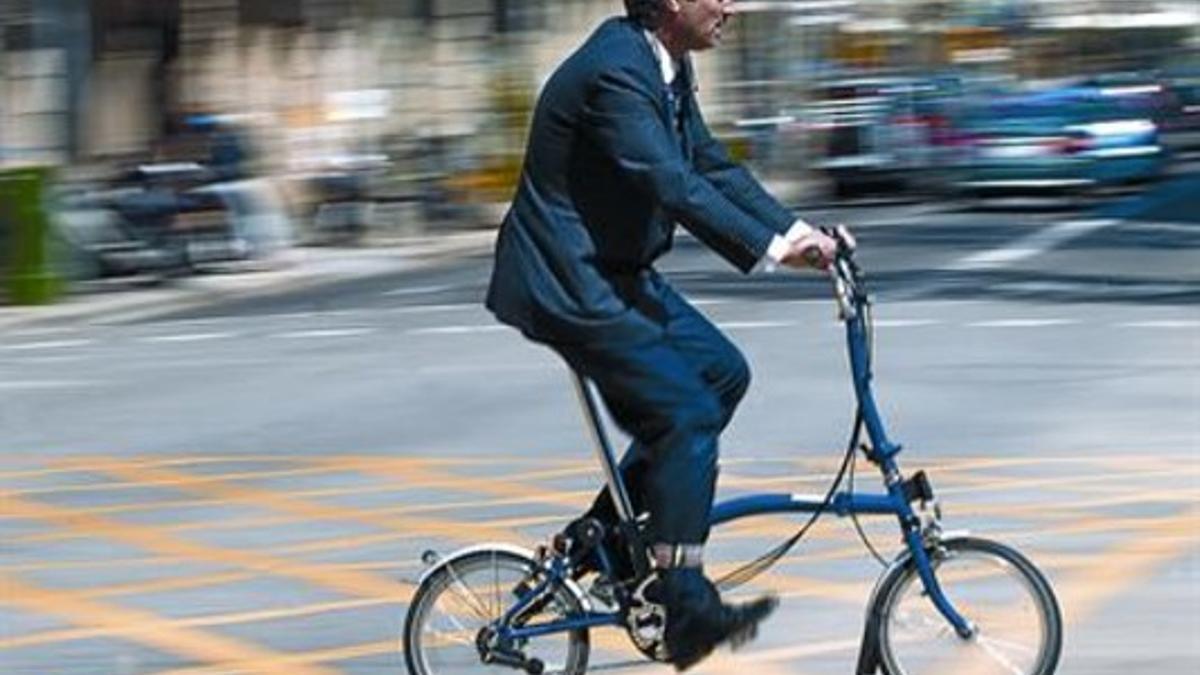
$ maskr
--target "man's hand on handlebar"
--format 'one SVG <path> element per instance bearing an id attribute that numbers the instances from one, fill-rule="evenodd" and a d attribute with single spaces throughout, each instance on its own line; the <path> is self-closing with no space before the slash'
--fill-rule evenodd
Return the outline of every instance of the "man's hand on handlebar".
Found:
<path id="1" fill-rule="evenodd" d="M 815 229 L 794 240 L 789 241 L 789 250 L 781 262 L 790 267 L 801 269 L 810 267 L 822 270 L 828 269 L 837 255 L 840 239 L 852 246 L 854 240 L 847 229 L 843 226 L 839 226 L 836 235 L 832 235 L 821 229 Z"/>

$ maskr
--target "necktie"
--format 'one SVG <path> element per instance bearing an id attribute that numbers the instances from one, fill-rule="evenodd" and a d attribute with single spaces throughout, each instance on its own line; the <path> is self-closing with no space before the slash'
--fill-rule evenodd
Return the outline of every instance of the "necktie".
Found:
<path id="1" fill-rule="evenodd" d="M 683 114 L 684 106 L 686 97 L 689 93 L 689 86 L 685 74 L 681 68 L 672 81 L 669 86 L 670 94 L 670 98 L 672 105 L 672 116 L 676 131 L 682 136 Z"/>

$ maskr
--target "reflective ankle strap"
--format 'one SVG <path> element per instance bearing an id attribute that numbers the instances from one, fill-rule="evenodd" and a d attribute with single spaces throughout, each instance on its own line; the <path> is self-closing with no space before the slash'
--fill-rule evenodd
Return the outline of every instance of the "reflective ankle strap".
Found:
<path id="1" fill-rule="evenodd" d="M 685 568 L 699 568 L 703 566 L 703 544 L 655 544 L 652 548 L 652 558 L 656 569 Z"/>

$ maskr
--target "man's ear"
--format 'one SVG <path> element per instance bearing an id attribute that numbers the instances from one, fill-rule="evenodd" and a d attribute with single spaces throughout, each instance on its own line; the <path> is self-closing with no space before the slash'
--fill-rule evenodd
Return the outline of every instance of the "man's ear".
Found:
<path id="1" fill-rule="evenodd" d="M 671 14 L 678 14 L 681 10 L 682 0 L 662 0 L 662 8 L 664 13 Z"/>

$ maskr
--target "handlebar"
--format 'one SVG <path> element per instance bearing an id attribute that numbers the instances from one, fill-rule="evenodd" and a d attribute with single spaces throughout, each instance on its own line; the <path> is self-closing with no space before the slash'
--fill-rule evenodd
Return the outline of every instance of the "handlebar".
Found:
<path id="1" fill-rule="evenodd" d="M 843 225 L 836 228 L 822 227 L 822 232 L 836 241 L 837 251 L 828 269 L 833 286 L 835 300 L 839 310 L 839 318 L 843 321 L 851 321 L 858 317 L 860 308 L 866 304 L 868 299 L 860 269 L 854 260 L 856 240 Z"/>

